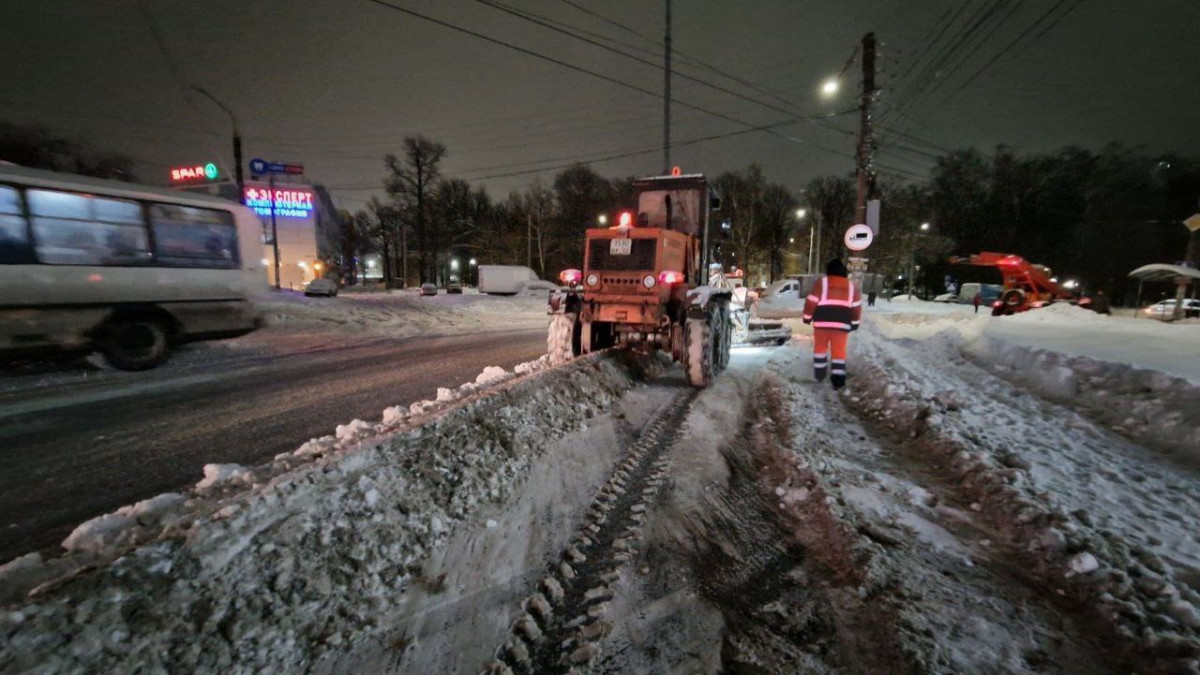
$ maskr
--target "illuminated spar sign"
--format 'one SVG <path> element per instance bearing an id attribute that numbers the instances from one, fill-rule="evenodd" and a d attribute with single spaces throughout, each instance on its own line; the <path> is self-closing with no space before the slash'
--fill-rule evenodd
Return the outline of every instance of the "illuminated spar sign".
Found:
<path id="1" fill-rule="evenodd" d="M 214 163 L 210 162 L 202 165 L 198 165 L 178 167 L 174 167 L 170 169 L 170 179 L 171 183 L 190 183 L 214 181 L 220 177 L 218 168 Z"/>
<path id="2" fill-rule="evenodd" d="M 313 216 L 314 204 L 313 193 L 309 190 L 281 188 L 275 188 L 274 193 L 275 216 L 289 218 L 309 218 Z M 244 192 L 244 203 L 261 216 L 270 217 L 272 212 L 271 189 L 265 188 L 247 187 Z"/>

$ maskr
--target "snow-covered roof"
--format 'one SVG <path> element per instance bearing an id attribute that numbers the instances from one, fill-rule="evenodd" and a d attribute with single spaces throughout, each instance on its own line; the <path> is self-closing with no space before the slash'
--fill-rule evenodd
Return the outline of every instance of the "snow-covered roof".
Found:
<path id="1" fill-rule="evenodd" d="M 1200 270 L 1179 265 L 1161 264 L 1149 264 L 1138 268 L 1129 273 L 1129 277 L 1137 278 L 1143 280 L 1170 280 L 1179 277 L 1188 277 L 1200 280 Z"/>

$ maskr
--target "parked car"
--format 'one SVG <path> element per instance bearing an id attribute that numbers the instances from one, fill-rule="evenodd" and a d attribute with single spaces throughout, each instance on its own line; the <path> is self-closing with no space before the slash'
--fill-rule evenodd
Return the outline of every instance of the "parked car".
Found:
<path id="1" fill-rule="evenodd" d="M 463 294 L 463 288 L 461 284 L 456 282 L 452 282 L 447 285 L 446 290 L 448 294 Z"/>
<path id="2" fill-rule="evenodd" d="M 1160 319 L 1171 318 L 1174 314 L 1176 299 L 1166 299 L 1158 302 L 1144 309 L 1144 313 L 1151 317 Z M 1183 299 L 1184 318 L 1193 318 L 1200 317 L 1200 299 Z"/>
<path id="3" fill-rule="evenodd" d="M 420 286 L 420 296 L 435 296 L 439 293 L 436 285 L 432 283 L 425 283 Z"/>
<path id="4" fill-rule="evenodd" d="M 336 297 L 338 293 L 338 284 L 336 280 L 328 278 L 317 278 L 305 285 L 304 294 L 309 297 L 316 296 Z"/>
<path id="5" fill-rule="evenodd" d="M 955 303 L 959 302 L 959 297 L 957 293 L 945 293 L 934 297 L 934 302 L 949 303 Z"/>

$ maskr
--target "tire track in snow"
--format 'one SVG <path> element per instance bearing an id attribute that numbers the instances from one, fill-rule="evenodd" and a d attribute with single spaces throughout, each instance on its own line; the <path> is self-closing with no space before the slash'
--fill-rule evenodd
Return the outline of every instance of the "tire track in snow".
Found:
<path id="1" fill-rule="evenodd" d="M 642 540 L 647 510 L 657 495 L 670 465 L 665 452 L 672 446 L 698 390 L 689 388 L 681 390 L 646 426 L 644 431 L 618 464 L 608 482 L 598 492 L 587 512 L 586 523 L 576 532 L 557 564 L 552 565 L 549 573 L 539 584 L 539 590 L 523 601 L 523 612 L 512 625 L 508 641 L 497 651 L 497 658 L 485 668 L 487 673 L 558 673 L 588 666 L 600 653 L 599 642 L 611 631 L 611 624 L 604 619 L 620 569 L 633 559 L 635 549 Z"/>

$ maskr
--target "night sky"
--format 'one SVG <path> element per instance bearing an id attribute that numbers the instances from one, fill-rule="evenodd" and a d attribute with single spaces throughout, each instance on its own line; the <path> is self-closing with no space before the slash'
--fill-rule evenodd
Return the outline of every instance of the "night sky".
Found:
<path id="1" fill-rule="evenodd" d="M 0 22 L 0 63 L 4 64 L 0 120 L 41 125 L 135 157 L 143 181 L 164 183 L 168 165 L 217 160 L 231 168 L 230 120 L 219 108 L 186 88 L 198 84 L 213 93 L 238 115 L 249 158 L 303 161 L 310 179 L 329 185 L 340 206 L 355 208 L 379 188 L 383 153 L 399 152 L 404 135 L 419 132 L 448 145 L 444 174 L 484 183 L 496 198 L 536 180 L 548 185 L 557 169 L 573 160 L 646 152 L 593 164 L 604 175 L 652 174 L 661 169 L 662 71 L 518 18 L 476 0 L 387 0 L 391 3 L 653 92 L 644 94 L 363 0 L 216 0 L 185 2 L 114 0 L 4 0 Z M 882 173 L 924 177 L 940 149 L 1005 143 L 1022 151 L 1050 150 L 1072 143 L 1097 148 L 1113 140 L 1159 152 L 1200 155 L 1200 43 L 1200 3 L 1193 0 L 749 0 L 674 0 L 675 97 L 673 140 L 685 141 L 854 108 L 860 70 L 853 65 L 840 96 L 825 101 L 817 94 L 822 79 L 840 72 L 864 32 L 875 31 L 878 39 Z M 815 174 L 851 172 L 856 114 L 778 126 L 776 134 L 753 132 L 679 146 L 672 163 L 711 175 L 759 161 L 770 178 L 797 190 Z M 660 65 L 664 2 L 652 0 L 489 0 L 581 31 L 620 50 Z M 684 73 L 756 101 L 683 79 Z"/>

